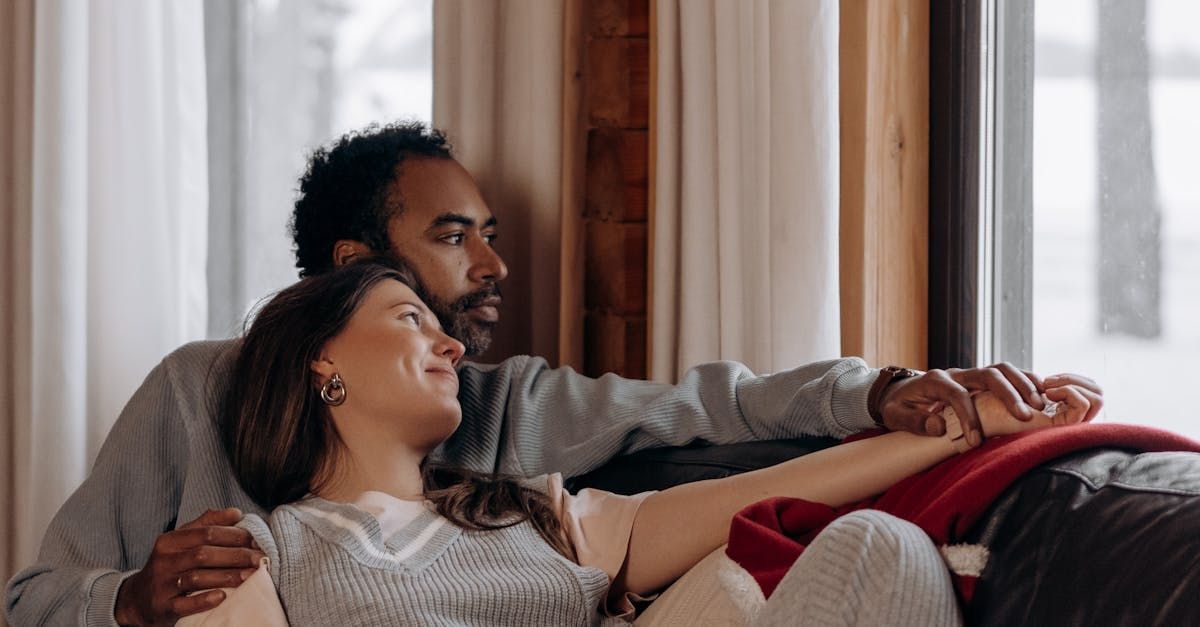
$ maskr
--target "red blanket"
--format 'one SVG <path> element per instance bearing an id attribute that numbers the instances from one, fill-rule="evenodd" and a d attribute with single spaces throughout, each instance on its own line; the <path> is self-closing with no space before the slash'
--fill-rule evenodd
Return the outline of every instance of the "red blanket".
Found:
<path id="1" fill-rule="evenodd" d="M 1172 433 L 1147 427 L 1113 424 L 1084 424 L 1035 431 L 990 439 L 980 447 L 950 459 L 922 473 L 907 478 L 876 497 L 839 509 L 794 498 L 771 498 L 752 505 L 739 512 L 732 521 L 727 555 L 753 575 L 768 598 L 791 566 L 819 531 L 841 514 L 868 507 L 890 513 L 920 526 L 939 546 L 953 543 L 964 536 L 1000 494 L 1024 473 L 1051 459 L 1089 448 L 1113 447 L 1145 451 L 1200 451 L 1200 443 Z M 972 599 L 975 577 L 955 576 L 955 583 L 964 601 Z"/>

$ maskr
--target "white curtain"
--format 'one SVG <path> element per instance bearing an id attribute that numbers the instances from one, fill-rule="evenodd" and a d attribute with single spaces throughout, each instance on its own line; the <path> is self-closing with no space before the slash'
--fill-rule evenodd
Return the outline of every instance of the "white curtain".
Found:
<path id="1" fill-rule="evenodd" d="M 309 153 L 349 129 L 336 127 L 335 118 L 348 93 L 355 92 L 337 61 L 339 50 L 346 46 L 345 23 L 359 3 L 346 0 L 290 0 L 274 3 L 233 0 L 203 0 L 208 78 L 209 257 L 208 266 L 208 337 L 231 337 L 241 332 L 246 316 L 255 303 L 298 279 L 289 226 L 298 181 L 305 169 Z M 372 110 L 353 126 L 365 126 L 367 122 L 390 122 L 397 114 L 384 110 Z M 378 28 L 396 22 L 389 9 L 397 13 L 405 7 L 391 2 L 375 5 L 385 11 Z M 374 29 L 362 29 L 354 34 L 365 40 L 368 52 L 379 35 Z M 394 57 L 377 54 L 370 59 L 385 68 L 394 63 Z M 410 39 L 394 34 L 389 40 L 407 43 Z"/>
<path id="2" fill-rule="evenodd" d="M 573 134 L 579 129 L 576 84 L 564 82 L 564 68 L 577 61 L 580 23 L 578 0 L 439 0 L 434 7 L 434 125 L 448 132 L 458 160 L 472 173 L 500 224 L 497 246 L 511 273 L 501 285 L 505 298 L 504 313 L 491 350 L 483 358 L 492 362 L 520 352 L 544 356 L 554 363 L 572 349 L 559 347 L 560 325 L 578 321 L 560 319 L 560 302 L 579 299 L 583 282 L 569 280 L 583 275 L 576 258 L 568 254 L 564 273 L 564 241 L 569 254 L 578 240 L 576 188 L 571 168 L 583 160 L 575 151 L 583 144 Z"/>
<path id="3" fill-rule="evenodd" d="M 840 354 L 838 291 L 838 2 L 829 0 L 657 0 L 657 118 L 655 202 L 653 217 L 651 377 L 669 382 L 695 363 L 719 359 L 740 360 L 757 372 L 769 372 Z"/>
<path id="4" fill-rule="evenodd" d="M 5 202 L 4 241 L 18 244 L 9 254 L 13 275 L 3 295 L 11 316 L 4 345 L 11 383 L 2 416 L 12 473 L 5 522 L 13 549 L 7 573 L 33 559 L 49 518 L 86 475 L 100 445 L 123 405 L 151 368 L 176 346 L 205 335 L 206 296 L 205 273 L 207 207 L 206 114 L 202 1 L 139 2 L 68 0 L 37 0 L 32 23 L 20 28 L 32 28 L 32 107 L 23 120 L 6 119 L 2 124 L 33 127 L 28 148 L 28 202 Z"/>
<path id="5" fill-rule="evenodd" d="M 0 578 L 7 580 L 17 569 L 15 558 L 16 522 L 13 517 L 15 498 L 13 481 L 15 444 L 13 437 L 15 414 L 16 371 L 14 358 L 19 340 L 16 333 L 17 316 L 15 295 L 28 289 L 28 272 L 18 273 L 17 268 L 28 268 L 28 249 L 26 239 L 18 236 L 18 231 L 27 232 L 27 222 L 30 216 L 30 184 L 31 128 L 33 115 L 33 0 L 13 0 L 0 3 Z"/>

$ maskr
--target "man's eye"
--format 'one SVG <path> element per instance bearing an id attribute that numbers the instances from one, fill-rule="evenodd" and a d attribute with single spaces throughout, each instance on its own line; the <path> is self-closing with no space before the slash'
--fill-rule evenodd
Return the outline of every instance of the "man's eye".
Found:
<path id="1" fill-rule="evenodd" d="M 494 233 L 490 233 L 483 236 L 486 242 L 490 245 L 498 238 L 498 234 Z"/>
<path id="2" fill-rule="evenodd" d="M 441 237 L 440 240 L 445 243 L 453 245 L 458 245 L 462 244 L 465 238 L 465 233 L 453 233 Z"/>

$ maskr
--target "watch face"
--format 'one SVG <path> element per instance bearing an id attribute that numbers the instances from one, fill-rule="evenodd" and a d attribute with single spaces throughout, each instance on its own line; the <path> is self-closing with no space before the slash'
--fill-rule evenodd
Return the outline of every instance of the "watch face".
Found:
<path id="1" fill-rule="evenodd" d="M 918 376 L 924 373 L 910 368 L 894 366 L 889 366 L 883 369 L 883 370 L 891 374 L 893 379 L 897 379 Z"/>

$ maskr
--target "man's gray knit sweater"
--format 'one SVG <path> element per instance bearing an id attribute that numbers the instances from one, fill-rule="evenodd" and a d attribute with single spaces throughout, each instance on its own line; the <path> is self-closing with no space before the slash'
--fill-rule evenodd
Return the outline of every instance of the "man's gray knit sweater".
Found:
<path id="1" fill-rule="evenodd" d="M 527 476 L 558 472 L 570 477 L 590 471 L 617 455 L 653 447 L 683 445 L 697 440 L 720 444 L 811 435 L 843 436 L 873 426 L 866 409 L 867 391 L 877 373 L 856 358 L 818 362 L 769 376 L 756 376 L 739 363 L 717 361 L 688 371 L 676 386 L 627 380 L 611 375 L 592 380 L 566 368 L 550 369 L 541 358 L 518 356 L 496 365 L 465 364 L 459 368 L 463 424 L 433 457 L 469 469 Z M 6 612 L 13 625 L 112 625 L 115 597 L 122 581 L 144 565 L 159 535 L 210 510 L 236 505 L 245 512 L 264 514 L 238 487 L 219 442 L 213 418 L 217 398 L 237 347 L 236 342 L 194 342 L 175 351 L 150 373 L 117 420 L 99 454 L 90 476 L 62 507 L 47 529 L 37 563 L 14 576 L 6 589 Z"/>
<path id="2" fill-rule="evenodd" d="M 483 531 L 463 530 L 431 510 L 425 510 L 404 527 L 385 538 L 376 519 L 354 506 L 315 498 L 277 508 L 266 521 L 251 514 L 240 525 L 249 530 L 270 561 L 270 572 L 290 625 L 347 625 L 510 626 L 628 624 L 619 619 L 603 617 L 599 610 L 609 587 L 609 577 L 599 568 L 581 566 L 561 556 L 546 543 L 528 521 L 502 529 Z"/>

